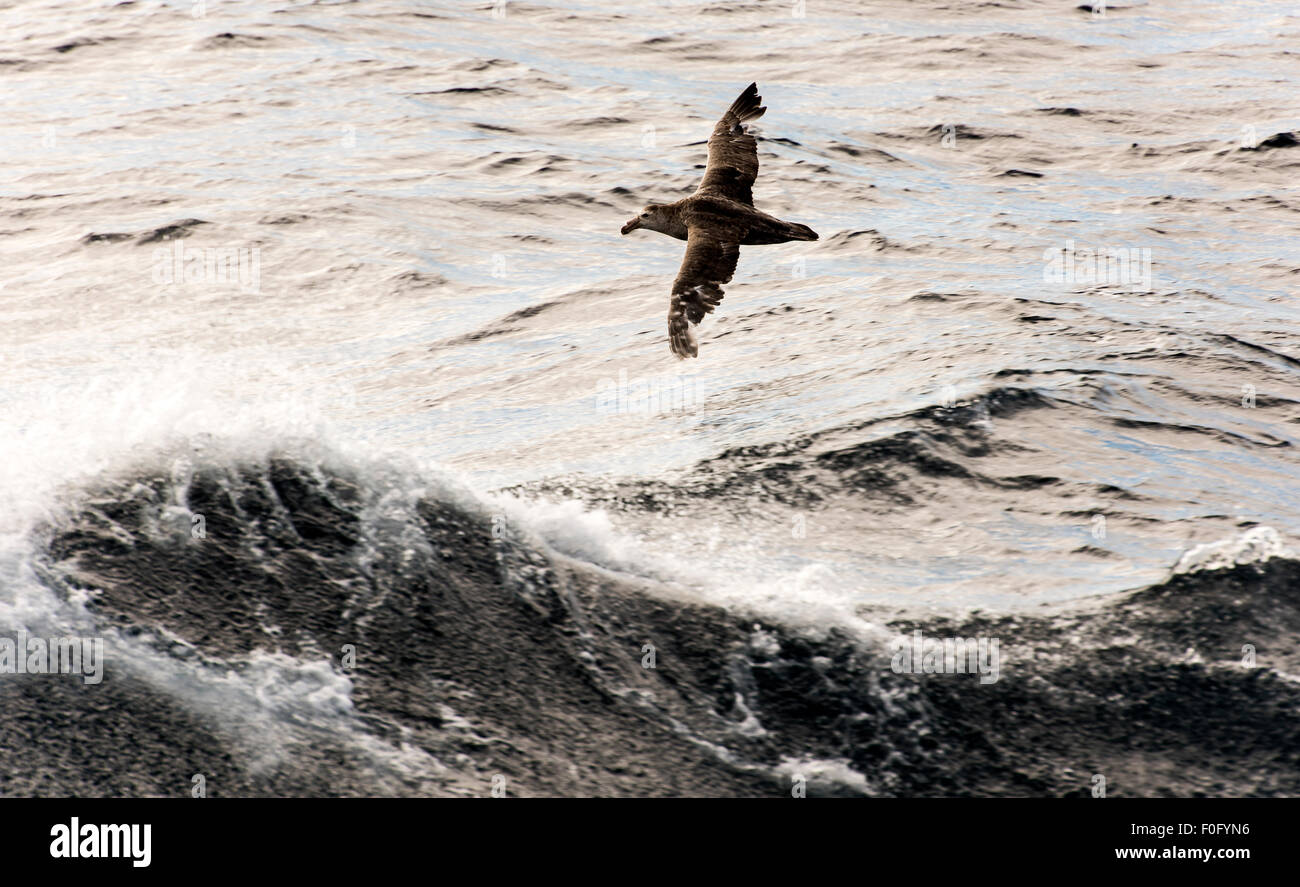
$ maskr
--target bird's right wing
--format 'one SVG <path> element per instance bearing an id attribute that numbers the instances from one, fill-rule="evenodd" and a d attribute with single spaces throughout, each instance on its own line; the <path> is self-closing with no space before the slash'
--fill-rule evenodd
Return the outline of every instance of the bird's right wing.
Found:
<path id="1" fill-rule="evenodd" d="M 723 196 L 753 206 L 752 187 L 759 170 L 756 139 L 741 126 L 745 122 L 758 119 L 765 111 L 755 83 L 751 83 L 717 122 L 708 143 L 708 162 L 706 171 L 697 193 Z"/>
<path id="2" fill-rule="evenodd" d="M 681 267 L 673 285 L 668 316 L 669 339 L 672 352 L 681 358 L 698 356 L 698 346 L 691 326 L 698 323 L 720 303 L 724 294 L 721 285 L 730 282 L 738 261 L 739 245 L 709 234 L 700 228 L 692 227 L 689 231 L 686 251 Z"/>

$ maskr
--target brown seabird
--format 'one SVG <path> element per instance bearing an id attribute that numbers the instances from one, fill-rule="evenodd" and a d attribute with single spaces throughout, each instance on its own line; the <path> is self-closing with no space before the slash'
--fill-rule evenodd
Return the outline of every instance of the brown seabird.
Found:
<path id="1" fill-rule="evenodd" d="M 721 285 L 730 282 L 738 260 L 739 246 L 818 240 L 818 235 L 806 225 L 786 222 L 755 209 L 751 190 L 759 169 L 756 140 L 742 125 L 765 114 L 755 82 L 750 84 L 718 121 L 708 142 L 708 165 L 697 192 L 672 204 L 651 204 L 621 228 L 624 235 L 637 228 L 653 230 L 687 242 L 685 256 L 672 288 L 668 321 L 671 352 L 682 358 L 698 356 L 698 346 L 692 328 L 719 304 L 724 294 Z"/>

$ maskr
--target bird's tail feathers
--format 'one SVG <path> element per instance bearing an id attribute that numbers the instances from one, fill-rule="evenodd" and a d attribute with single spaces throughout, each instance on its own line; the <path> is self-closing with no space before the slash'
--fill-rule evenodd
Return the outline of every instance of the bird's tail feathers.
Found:
<path id="1" fill-rule="evenodd" d="M 788 227 L 788 235 L 791 240 L 808 241 L 815 241 L 819 239 L 819 235 L 808 226 L 796 223 L 786 223 Z"/>

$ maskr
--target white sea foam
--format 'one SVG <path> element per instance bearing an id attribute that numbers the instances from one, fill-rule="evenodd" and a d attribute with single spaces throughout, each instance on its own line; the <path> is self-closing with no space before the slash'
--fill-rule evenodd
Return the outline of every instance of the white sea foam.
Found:
<path id="1" fill-rule="evenodd" d="M 668 543 L 643 539 L 619 530 L 605 509 L 589 509 L 577 501 L 522 500 L 508 495 L 487 496 L 489 506 L 528 530 L 535 544 L 608 570 L 653 580 L 648 590 L 671 597 L 683 595 L 694 601 L 720 606 L 755 618 L 765 618 L 820 636 L 833 627 L 848 630 L 861 637 L 885 638 L 874 625 L 857 614 L 860 587 L 856 577 L 842 577 L 824 563 L 800 564 L 764 558 L 759 551 L 745 549 L 742 557 L 697 559 L 683 556 Z"/>
<path id="2" fill-rule="evenodd" d="M 805 785 L 814 789 L 830 787 L 863 795 L 870 795 L 870 787 L 865 777 L 853 769 L 850 762 L 840 759 L 830 760 L 785 757 L 775 770 L 783 779 L 786 786 L 792 788 L 797 781 L 802 780 Z"/>
<path id="3" fill-rule="evenodd" d="M 1240 564 L 1261 563 L 1273 558 L 1294 557 L 1294 553 L 1286 546 L 1280 534 L 1272 527 L 1258 526 L 1230 539 L 1198 545 L 1184 552 L 1172 570 L 1173 574 L 1178 574 L 1227 569 Z"/>

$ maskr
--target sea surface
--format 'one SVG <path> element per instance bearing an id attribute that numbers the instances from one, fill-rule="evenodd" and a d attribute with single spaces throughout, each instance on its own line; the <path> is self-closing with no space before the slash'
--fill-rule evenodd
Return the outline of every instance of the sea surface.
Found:
<path id="1" fill-rule="evenodd" d="M 1113 795 L 1300 795 L 1300 346 L 1300 195 L 1300 12 L 1292 2 L 840 2 L 30 2 L 0 2 L 0 638 L 101 638 L 104 676 L 0 674 L 0 795 L 185 795 L 203 778 L 210 795 L 789 795 L 1093 795 L 1100 774 Z M 686 197 L 699 184 L 712 123 L 751 80 L 764 96 L 756 206 L 819 231 L 819 241 L 745 248 L 721 306 L 699 326 L 700 358 L 681 362 L 668 351 L 665 314 L 684 244 L 648 231 L 618 232 L 643 205 Z M 915 634 L 999 640 L 1000 675 L 899 673 L 894 640 Z"/>

